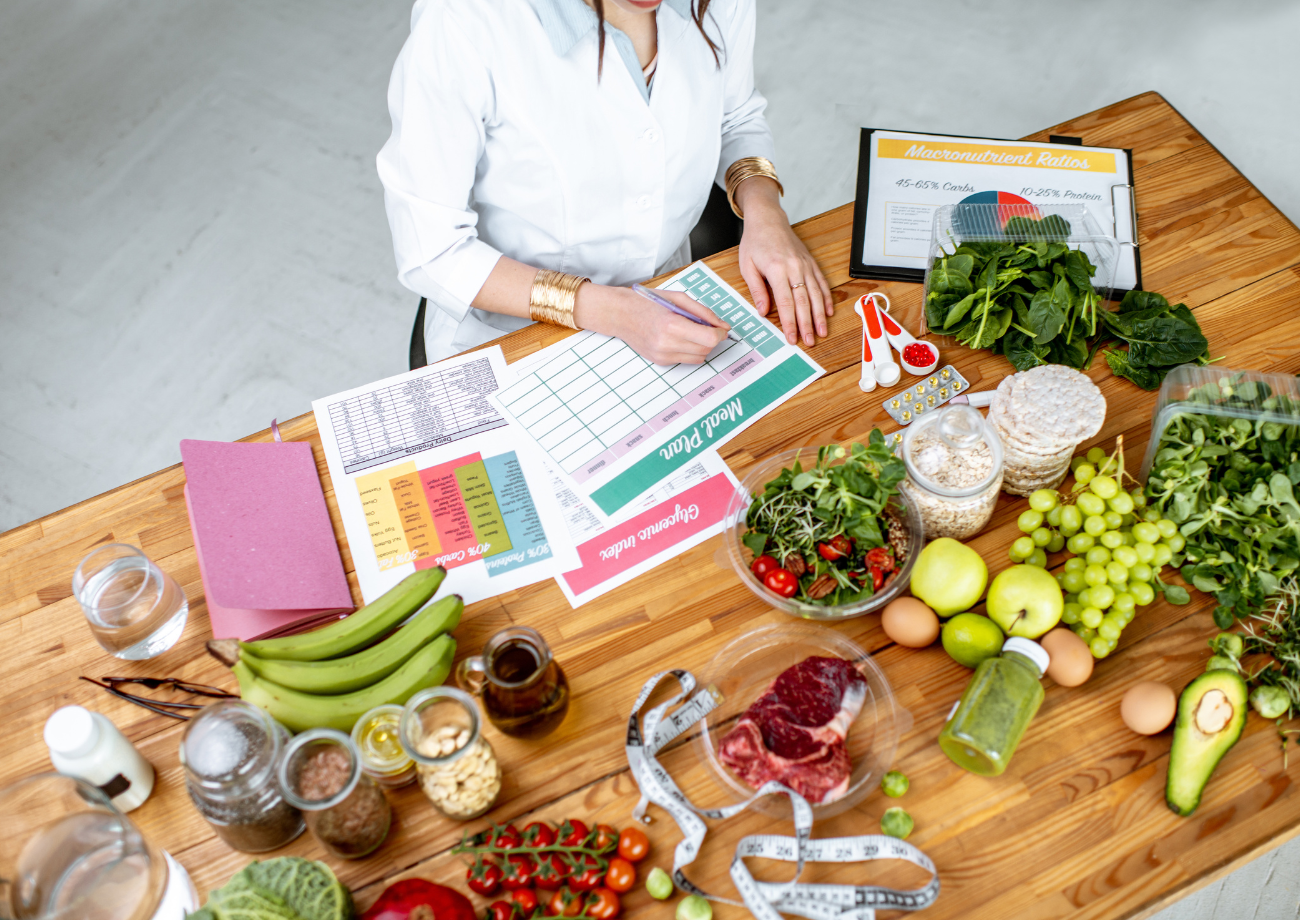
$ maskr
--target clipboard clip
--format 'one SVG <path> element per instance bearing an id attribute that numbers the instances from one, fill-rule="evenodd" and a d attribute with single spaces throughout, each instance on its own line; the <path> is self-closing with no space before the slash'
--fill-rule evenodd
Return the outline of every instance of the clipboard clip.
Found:
<path id="1" fill-rule="evenodd" d="M 1131 240 L 1120 241 L 1120 245 L 1129 245 L 1135 249 L 1139 248 L 1138 238 L 1136 200 L 1134 186 L 1130 183 L 1112 185 L 1110 189 L 1112 212 L 1116 214 L 1116 224 L 1118 224 L 1118 209 L 1115 196 L 1116 189 L 1128 189 L 1128 195 L 1131 235 Z"/>

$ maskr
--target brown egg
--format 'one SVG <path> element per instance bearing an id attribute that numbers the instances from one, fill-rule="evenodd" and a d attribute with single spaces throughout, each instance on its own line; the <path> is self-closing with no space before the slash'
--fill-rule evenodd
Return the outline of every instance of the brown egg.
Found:
<path id="1" fill-rule="evenodd" d="M 931 608 L 921 601 L 912 597 L 900 597 L 889 603 L 883 610 L 881 621 L 884 631 L 891 640 L 902 646 L 920 648 L 932 644 L 940 635 L 940 624 L 938 618 Z"/>
<path id="2" fill-rule="evenodd" d="M 1094 659 L 1087 644 L 1068 628 L 1055 628 L 1039 640 L 1050 659 L 1046 674 L 1059 685 L 1065 687 L 1075 687 L 1083 684 L 1090 678 L 1094 665 Z"/>
<path id="3" fill-rule="evenodd" d="M 1149 681 L 1136 683 L 1126 691 L 1121 703 L 1121 718 L 1131 730 L 1144 735 L 1152 735 L 1163 731 L 1174 719 L 1177 707 L 1177 697 L 1173 690 L 1165 684 Z"/>

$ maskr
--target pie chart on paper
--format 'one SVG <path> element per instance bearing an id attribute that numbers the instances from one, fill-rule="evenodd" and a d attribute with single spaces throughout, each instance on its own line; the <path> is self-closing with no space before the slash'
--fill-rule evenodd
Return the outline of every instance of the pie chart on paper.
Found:
<path id="1" fill-rule="evenodd" d="M 981 191 L 960 200 L 959 205 L 998 205 L 997 216 L 997 228 L 999 232 L 1004 230 L 1008 221 L 1015 216 L 1027 217 L 1037 220 L 1042 216 L 1036 206 L 1023 197 L 1005 191 Z"/>

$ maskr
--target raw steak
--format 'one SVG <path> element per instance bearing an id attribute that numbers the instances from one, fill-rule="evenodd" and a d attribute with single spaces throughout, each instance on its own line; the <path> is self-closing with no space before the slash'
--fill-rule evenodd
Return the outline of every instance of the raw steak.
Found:
<path id="1" fill-rule="evenodd" d="M 749 707 L 735 727 L 720 741 L 719 760 L 753 789 L 773 780 L 783 783 L 816 805 L 831 802 L 846 793 L 852 766 L 844 743 L 849 728 L 865 701 L 866 683 L 859 671 L 842 658 L 810 657 L 781 673 L 758 699 Z"/>

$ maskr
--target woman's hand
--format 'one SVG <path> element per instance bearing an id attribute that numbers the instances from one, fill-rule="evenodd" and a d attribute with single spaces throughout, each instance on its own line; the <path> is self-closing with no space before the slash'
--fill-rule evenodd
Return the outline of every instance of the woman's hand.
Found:
<path id="1" fill-rule="evenodd" d="M 795 344 L 801 336 L 805 346 L 815 345 L 814 335 L 827 336 L 826 318 L 833 315 L 834 308 L 828 283 L 807 248 L 791 228 L 787 217 L 780 205 L 776 183 L 765 177 L 753 177 L 741 183 L 736 190 L 736 200 L 745 216 L 743 234 L 739 249 L 739 268 L 760 313 L 766 315 L 775 303 L 781 326 L 790 344 Z"/>
<path id="2" fill-rule="evenodd" d="M 657 365 L 698 364 L 725 339 L 730 327 L 709 310 L 680 292 L 659 291 L 658 293 L 709 324 L 701 325 L 681 317 L 626 288 L 591 284 L 579 287 L 575 310 L 575 319 L 580 327 L 620 338 L 646 359 Z"/>

